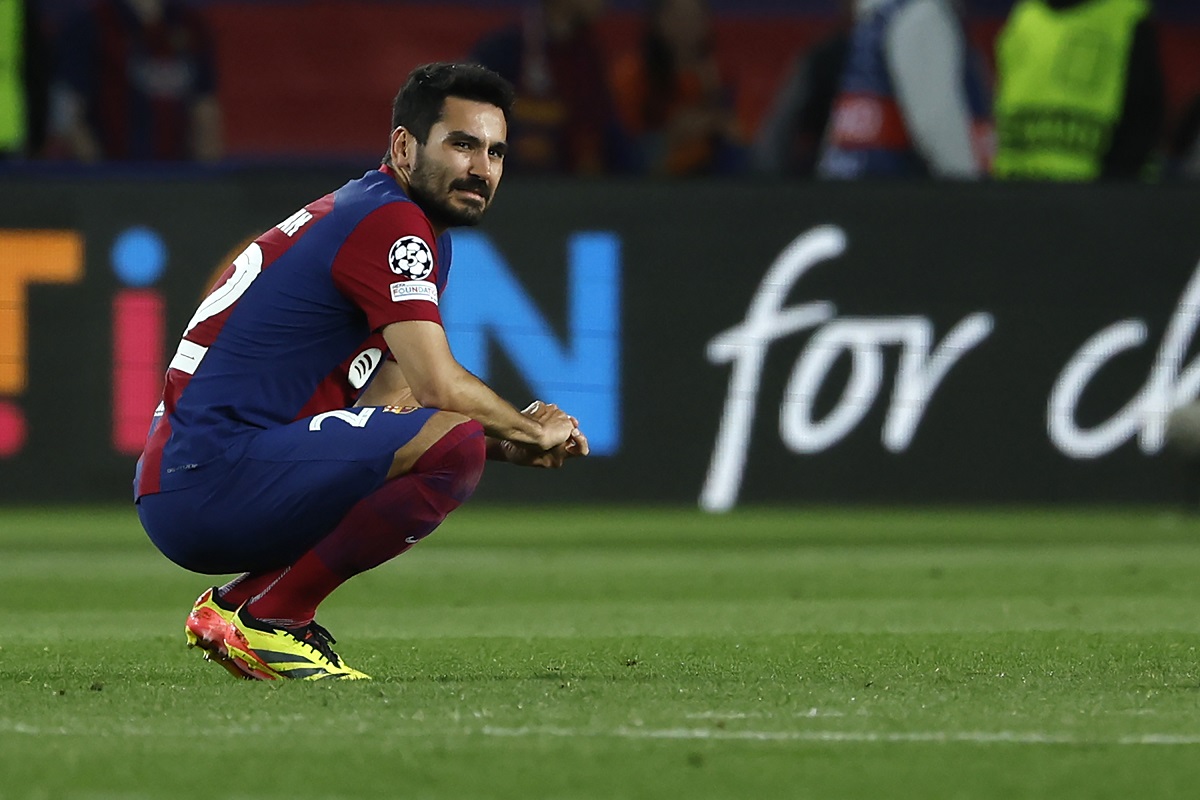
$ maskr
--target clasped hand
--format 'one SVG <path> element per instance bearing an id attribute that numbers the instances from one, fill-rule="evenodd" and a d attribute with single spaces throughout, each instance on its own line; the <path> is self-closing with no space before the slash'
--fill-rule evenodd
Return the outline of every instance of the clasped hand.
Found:
<path id="1" fill-rule="evenodd" d="M 535 401 L 521 412 L 533 418 L 549 431 L 548 440 L 559 442 L 545 449 L 534 446 L 505 441 L 501 443 L 506 459 L 511 463 L 526 466 L 546 468 L 557 468 L 562 466 L 568 458 L 586 456 L 589 451 L 587 439 L 580 429 L 578 419 L 565 413 L 556 405 Z"/>

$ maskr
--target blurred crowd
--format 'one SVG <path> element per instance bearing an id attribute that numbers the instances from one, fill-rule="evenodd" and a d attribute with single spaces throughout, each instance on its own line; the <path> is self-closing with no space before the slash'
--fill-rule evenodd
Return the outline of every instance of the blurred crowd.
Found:
<path id="1" fill-rule="evenodd" d="M 737 112 L 738 84 L 715 44 L 719 20 L 707 0 L 645 0 L 639 36 L 618 53 L 602 47 L 595 26 L 609 10 L 603 0 L 529 0 L 516 23 L 480 38 L 468 54 L 447 54 L 485 64 L 514 82 L 519 98 L 510 130 L 512 174 L 703 176 L 748 173 L 823 179 L 897 178 L 1082 180 L 1200 178 L 1200 101 L 1178 114 L 1167 114 L 1157 21 L 1150 0 L 1015 0 L 989 54 L 971 45 L 958 0 L 844 0 L 828 35 L 779 68 L 778 93 L 752 130 Z M 38 0 L 0 0 L 0 160 L 216 162 L 224 157 L 215 42 L 201 5 L 180 0 L 93 0 L 49 26 Z"/>

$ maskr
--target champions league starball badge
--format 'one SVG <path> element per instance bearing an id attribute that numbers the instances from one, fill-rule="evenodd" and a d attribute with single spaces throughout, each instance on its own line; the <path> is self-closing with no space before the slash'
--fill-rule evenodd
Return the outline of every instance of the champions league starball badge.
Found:
<path id="1" fill-rule="evenodd" d="M 419 236 L 409 235 L 398 239 L 390 249 L 388 258 L 390 269 L 396 274 L 414 280 L 421 280 L 428 276 L 433 270 L 433 255 L 428 245 Z"/>

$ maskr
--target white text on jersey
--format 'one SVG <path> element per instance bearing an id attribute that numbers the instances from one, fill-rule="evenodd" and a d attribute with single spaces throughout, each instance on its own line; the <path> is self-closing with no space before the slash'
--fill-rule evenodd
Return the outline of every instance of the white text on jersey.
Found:
<path id="1" fill-rule="evenodd" d="M 307 209 L 301 209 L 291 216 L 276 226 L 280 230 L 290 238 L 304 225 L 314 217 Z"/>

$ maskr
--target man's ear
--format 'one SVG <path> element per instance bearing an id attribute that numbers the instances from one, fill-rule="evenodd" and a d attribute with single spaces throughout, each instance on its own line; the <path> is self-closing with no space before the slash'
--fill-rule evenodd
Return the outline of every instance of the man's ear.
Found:
<path id="1" fill-rule="evenodd" d="M 405 127 L 401 126 L 391 132 L 391 144 L 390 151 L 392 166 L 398 169 L 412 167 L 417 145 L 415 138 Z"/>

